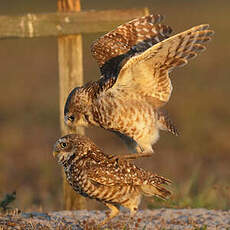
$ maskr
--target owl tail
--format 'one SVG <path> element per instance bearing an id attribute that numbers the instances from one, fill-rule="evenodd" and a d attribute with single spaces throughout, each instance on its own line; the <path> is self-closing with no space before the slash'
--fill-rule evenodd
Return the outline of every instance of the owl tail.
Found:
<path id="1" fill-rule="evenodd" d="M 179 135 L 179 133 L 176 127 L 170 119 L 167 113 L 159 110 L 157 112 L 157 124 L 160 129 L 163 130 L 167 131 L 177 136 Z"/>
<path id="2" fill-rule="evenodd" d="M 168 199 L 171 195 L 171 192 L 165 188 L 161 186 L 157 185 L 146 184 L 141 186 L 141 191 L 143 195 L 148 196 L 155 196 L 164 200 Z"/>
<path id="3" fill-rule="evenodd" d="M 141 187 L 141 192 L 142 190 L 143 195 L 148 196 L 155 196 L 164 200 L 168 199 L 171 195 L 171 193 L 170 191 L 166 189 L 164 185 L 168 185 L 172 183 L 170 180 L 163 177 L 159 176 L 153 173 L 149 179 L 147 184 L 143 184 Z"/>

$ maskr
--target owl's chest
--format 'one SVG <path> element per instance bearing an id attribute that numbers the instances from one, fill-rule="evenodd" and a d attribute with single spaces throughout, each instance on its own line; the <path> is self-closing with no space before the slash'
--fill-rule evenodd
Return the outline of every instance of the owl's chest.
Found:
<path id="1" fill-rule="evenodd" d="M 86 197 L 88 197 L 88 195 L 89 194 L 85 193 L 84 189 L 86 186 L 87 182 L 87 178 L 83 171 L 74 165 L 70 165 L 66 167 L 64 167 L 65 175 L 66 173 L 66 178 L 68 182 L 72 187 L 75 191 Z"/>
<path id="2" fill-rule="evenodd" d="M 139 135 L 139 132 L 145 129 L 149 129 L 149 130 L 153 129 L 156 125 L 155 113 L 155 109 L 148 103 L 140 98 L 136 98 L 136 96 L 130 98 L 120 97 L 113 98 L 109 97 L 105 97 L 97 101 L 95 108 L 95 117 L 100 126 L 106 129 L 109 129 L 117 131 L 121 131 L 132 136 Z"/>

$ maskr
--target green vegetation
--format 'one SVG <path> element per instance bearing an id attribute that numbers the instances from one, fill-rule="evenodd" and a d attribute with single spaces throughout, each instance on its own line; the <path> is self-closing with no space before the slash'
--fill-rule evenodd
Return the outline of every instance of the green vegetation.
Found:
<path id="1" fill-rule="evenodd" d="M 195 230 L 207 230 L 207 226 L 205 224 L 204 226 L 193 229 Z"/>
<path id="2" fill-rule="evenodd" d="M 199 186 L 199 181 L 198 174 L 194 173 L 193 177 L 189 180 L 180 185 L 175 185 L 172 197 L 168 201 L 164 201 L 157 199 L 153 202 L 149 201 L 148 208 L 159 208 L 163 207 L 174 208 L 198 208 L 217 209 L 228 210 L 230 206 L 230 184 L 226 185 L 227 184 L 217 184 L 214 179 L 210 177 L 203 186 Z"/>
<path id="3" fill-rule="evenodd" d="M 2 210 L 4 212 L 8 210 L 9 209 L 10 209 L 12 208 L 8 206 L 16 199 L 16 191 L 15 191 L 10 194 L 6 194 L 6 196 L 2 199 L 4 200 L 0 201 L 0 211 Z"/>

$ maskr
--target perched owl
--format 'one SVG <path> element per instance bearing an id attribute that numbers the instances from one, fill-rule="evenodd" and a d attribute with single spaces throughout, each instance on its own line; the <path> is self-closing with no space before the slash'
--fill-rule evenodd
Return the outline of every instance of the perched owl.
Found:
<path id="1" fill-rule="evenodd" d="M 149 196 L 155 196 L 164 199 L 168 198 L 171 193 L 163 186 L 171 183 L 169 180 L 137 167 L 133 164 L 125 160 L 113 161 L 110 156 L 102 152 L 89 138 L 75 134 L 70 134 L 59 139 L 54 146 L 53 154 L 64 168 L 67 180 L 74 190 L 84 196 L 90 198 L 95 199 L 105 204 L 111 211 L 108 217 L 100 224 L 104 224 L 119 213 L 119 205 L 129 209 L 132 215 L 134 215 L 138 208 L 142 195 Z"/>
<path id="2" fill-rule="evenodd" d="M 187 64 L 188 60 L 196 57 L 198 53 L 206 49 L 204 44 L 211 39 L 214 32 L 206 24 L 197 26 L 183 32 L 170 37 L 172 30 L 168 25 L 159 24 L 163 18 L 161 15 L 149 15 L 131 21 L 117 28 L 101 37 L 93 43 L 91 51 L 100 68 L 101 74 L 100 79 L 94 82 L 90 82 L 80 87 L 76 87 L 69 95 L 66 102 L 64 112 L 65 123 L 70 127 L 83 126 L 98 126 L 116 133 L 132 148 L 133 152 L 138 151 L 140 156 L 144 156 L 147 153 L 153 153 L 153 144 L 159 139 L 159 130 L 165 130 L 177 135 L 177 130 L 171 121 L 161 109 L 168 101 L 171 95 L 172 87 L 169 75 L 175 68 Z"/>

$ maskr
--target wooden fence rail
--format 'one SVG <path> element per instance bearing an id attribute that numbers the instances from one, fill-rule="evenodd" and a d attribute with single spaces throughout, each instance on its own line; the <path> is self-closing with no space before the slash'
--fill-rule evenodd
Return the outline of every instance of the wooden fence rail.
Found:
<path id="1" fill-rule="evenodd" d="M 31 14 L 29 13 L 24 15 L 10 16 L 0 16 L 0 39 L 19 38 L 31 38 L 36 37 L 55 36 L 59 36 L 84 33 L 91 33 L 106 32 L 111 30 L 120 24 L 121 24 L 134 18 L 140 17 L 147 14 L 148 10 L 146 7 L 141 9 L 113 10 L 99 11 L 89 10 L 91 11 L 67 12 L 60 12 L 40 14 Z"/>

